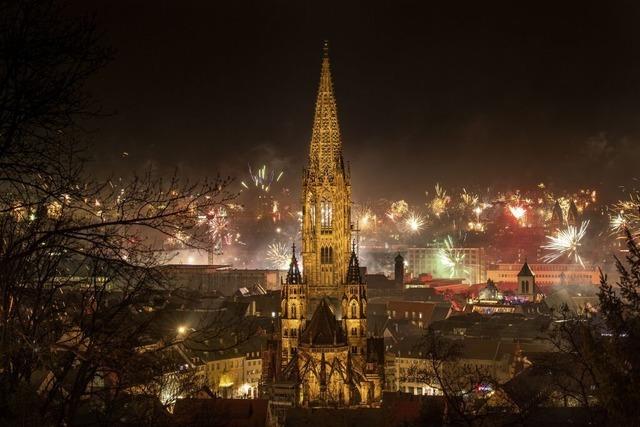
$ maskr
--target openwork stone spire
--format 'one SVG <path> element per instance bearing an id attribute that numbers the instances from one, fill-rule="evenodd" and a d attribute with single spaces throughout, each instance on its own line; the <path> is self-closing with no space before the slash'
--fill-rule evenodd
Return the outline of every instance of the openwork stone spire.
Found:
<path id="1" fill-rule="evenodd" d="M 292 246 L 292 257 L 290 263 L 289 269 L 287 274 L 286 281 L 287 284 L 302 284 L 302 278 L 301 274 L 299 270 L 297 259 L 295 253 L 295 243 Z"/>
<path id="2" fill-rule="evenodd" d="M 355 240 L 353 243 L 347 274 L 346 283 L 351 284 L 362 284 L 362 278 L 360 272 L 359 264 L 355 249 Z"/>
<path id="3" fill-rule="evenodd" d="M 341 168 L 343 163 L 342 159 L 340 131 L 337 116 L 337 109 L 333 89 L 328 51 L 328 42 L 324 41 L 324 50 L 319 88 L 317 97 L 312 135 L 310 154 L 310 163 L 309 167 L 310 171 L 319 174 L 326 174 L 330 176 L 334 175 L 337 168 Z"/>

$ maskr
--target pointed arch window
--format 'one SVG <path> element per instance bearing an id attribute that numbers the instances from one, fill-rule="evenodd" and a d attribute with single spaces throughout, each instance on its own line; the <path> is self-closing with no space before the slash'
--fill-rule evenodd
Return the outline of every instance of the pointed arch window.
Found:
<path id="1" fill-rule="evenodd" d="M 326 232 L 331 230 L 332 224 L 332 203 L 324 198 L 321 202 L 321 229 Z"/>
<path id="2" fill-rule="evenodd" d="M 310 209 L 309 216 L 310 214 L 310 221 L 312 230 L 315 230 L 316 222 L 316 208 L 315 204 L 311 204 Z"/>
<path id="3" fill-rule="evenodd" d="M 328 247 L 321 247 L 321 264 L 332 264 L 333 262 L 333 254 L 332 247 L 330 246 Z"/>
<path id="4" fill-rule="evenodd" d="M 352 318 L 356 318 L 357 314 L 357 306 L 355 302 L 351 304 L 351 316 Z"/>
<path id="5" fill-rule="evenodd" d="M 297 318 L 297 309 L 295 304 L 294 303 L 291 307 L 291 317 L 293 318 Z"/>

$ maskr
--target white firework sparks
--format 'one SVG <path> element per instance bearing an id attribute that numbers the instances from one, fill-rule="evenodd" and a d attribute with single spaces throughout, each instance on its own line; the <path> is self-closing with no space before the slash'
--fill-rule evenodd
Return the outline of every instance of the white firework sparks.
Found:
<path id="1" fill-rule="evenodd" d="M 416 234 L 420 233 L 423 229 L 425 224 L 425 220 L 424 216 L 419 213 L 411 211 L 408 214 L 403 224 L 403 229 L 408 233 L 412 234 Z"/>
<path id="2" fill-rule="evenodd" d="M 609 228 L 612 234 L 620 234 L 622 238 L 627 229 L 635 239 L 640 233 L 640 194 L 636 193 L 630 195 L 629 199 L 619 201 L 610 209 L 613 211 L 618 213 L 610 216 Z"/>
<path id="3" fill-rule="evenodd" d="M 520 221 L 525 217 L 526 213 L 526 211 L 524 207 L 520 206 L 509 206 L 509 210 L 510 212 L 516 220 Z"/>
<path id="4" fill-rule="evenodd" d="M 626 228 L 628 228 L 628 221 L 623 210 L 616 215 L 610 217 L 609 226 L 610 231 L 615 234 L 616 233 L 621 233 Z"/>
<path id="5" fill-rule="evenodd" d="M 549 242 L 541 248 L 551 251 L 542 258 L 545 262 L 550 263 L 564 256 L 565 256 L 584 267 L 584 264 L 579 252 L 581 245 L 581 241 L 584 237 L 590 221 L 582 221 L 580 227 L 573 226 L 569 226 L 564 230 L 559 231 L 557 235 L 547 236 Z"/>
<path id="6" fill-rule="evenodd" d="M 441 248 L 438 253 L 438 259 L 444 268 L 447 269 L 450 278 L 464 276 L 468 275 L 469 271 L 464 265 L 466 255 L 460 249 L 455 248 L 452 237 L 448 235 L 444 242 L 444 248 Z"/>
<path id="7" fill-rule="evenodd" d="M 211 210 L 204 216 L 198 219 L 206 221 L 210 238 L 212 242 L 212 249 L 215 254 L 222 254 L 223 250 L 223 245 L 231 245 L 232 235 L 229 231 L 229 216 L 227 210 L 224 206 L 220 206 Z"/>
<path id="8" fill-rule="evenodd" d="M 266 253 L 266 258 L 269 262 L 272 268 L 283 270 L 288 269 L 291 256 L 290 248 L 285 244 L 281 242 L 277 242 L 268 245 Z"/>
<path id="9" fill-rule="evenodd" d="M 356 220 L 358 229 L 361 231 L 365 232 L 375 228 L 377 220 L 377 216 L 373 212 L 368 206 L 361 204 L 355 204 L 354 207 L 354 216 Z"/>

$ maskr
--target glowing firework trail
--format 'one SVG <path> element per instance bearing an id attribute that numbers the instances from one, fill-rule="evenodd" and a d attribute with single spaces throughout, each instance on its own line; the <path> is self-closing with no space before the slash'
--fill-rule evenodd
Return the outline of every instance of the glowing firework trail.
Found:
<path id="1" fill-rule="evenodd" d="M 613 234 L 619 233 L 623 232 L 625 228 L 628 228 L 628 223 L 627 219 L 624 214 L 624 210 L 616 215 L 610 217 L 609 228 Z"/>
<path id="2" fill-rule="evenodd" d="M 421 214 L 411 211 L 408 215 L 404 221 L 403 226 L 404 230 L 409 233 L 414 234 L 418 234 L 424 228 L 425 222 L 425 218 Z"/>
<path id="3" fill-rule="evenodd" d="M 464 276 L 468 275 L 469 271 L 464 265 L 464 261 L 466 256 L 462 251 L 454 247 L 453 239 L 448 235 L 444 242 L 444 247 L 439 250 L 438 255 L 438 259 L 444 268 L 447 269 L 450 278 Z"/>
<path id="4" fill-rule="evenodd" d="M 568 226 L 566 230 L 562 230 L 555 236 L 547 236 L 549 242 L 542 247 L 551 252 L 542 258 L 545 262 L 549 263 L 554 261 L 565 255 L 583 267 L 585 266 L 579 253 L 579 249 L 581 245 L 581 241 L 585 235 L 589 224 L 589 220 L 582 222 L 579 228 L 574 226 Z"/>
<path id="5" fill-rule="evenodd" d="M 469 193 L 463 187 L 463 193 L 462 191 L 461 197 L 463 205 L 463 207 L 466 207 L 471 208 L 477 205 L 479 200 L 479 196 L 477 194 L 473 194 Z"/>
<path id="6" fill-rule="evenodd" d="M 264 165 L 256 171 L 254 172 L 249 164 L 249 173 L 251 180 L 255 187 L 263 191 L 268 192 L 273 182 L 279 182 L 284 172 L 280 171 L 276 176 L 274 171 L 268 171 L 266 165 Z M 249 187 L 243 180 L 241 184 L 244 188 L 248 189 Z"/>
<path id="7" fill-rule="evenodd" d="M 431 210 L 436 217 L 440 217 L 446 210 L 447 206 L 450 201 L 450 197 L 446 195 L 446 191 L 445 191 L 438 182 L 435 186 L 435 196 L 430 203 L 427 203 L 427 205 Z"/>
<path id="8" fill-rule="evenodd" d="M 268 245 L 266 253 L 266 258 L 269 262 L 272 268 L 283 270 L 288 268 L 291 255 L 289 247 L 285 244 L 281 242 L 277 242 Z"/>

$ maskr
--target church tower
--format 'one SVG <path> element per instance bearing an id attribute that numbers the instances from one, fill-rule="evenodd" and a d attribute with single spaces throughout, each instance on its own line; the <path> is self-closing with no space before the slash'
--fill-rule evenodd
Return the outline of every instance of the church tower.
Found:
<path id="1" fill-rule="evenodd" d="M 381 400 L 384 383 L 384 341 L 382 337 L 367 337 L 367 287 L 362 277 L 354 243 L 351 248 L 351 193 L 349 172 L 344 163 L 327 47 L 325 43 L 308 163 L 303 176 L 302 207 L 303 216 L 302 235 L 303 278 L 296 262 L 295 247 L 286 280 L 282 285 L 280 329 L 280 346 L 274 343 L 266 354 L 264 364 L 274 375 L 270 375 L 263 385 L 262 396 L 283 401 L 282 390 L 287 389 L 290 406 L 327 407 L 365 405 L 378 405 Z M 274 355 L 282 354 L 280 367 Z"/>
<path id="2" fill-rule="evenodd" d="M 558 200 L 556 200 L 553 208 L 552 213 L 551 219 L 549 225 L 551 231 L 556 232 L 563 228 L 564 224 L 562 208 L 561 207 Z"/>
<path id="3" fill-rule="evenodd" d="M 342 299 L 342 310 L 344 329 L 347 334 L 347 340 L 351 353 L 356 354 L 365 354 L 367 342 L 366 343 L 367 327 L 366 314 L 367 304 L 366 285 L 362 279 L 358 259 L 355 250 L 355 242 L 354 240 Z"/>
<path id="4" fill-rule="evenodd" d="M 535 281 L 535 275 L 528 265 L 526 260 L 517 276 L 518 284 L 518 289 L 517 294 L 520 296 L 525 297 L 531 301 L 533 301 L 537 292 Z"/>
<path id="5" fill-rule="evenodd" d="M 309 302 L 308 313 L 312 313 L 319 300 L 326 296 L 340 298 L 343 283 L 347 275 L 350 254 L 349 250 L 351 234 L 351 192 L 349 171 L 345 166 L 342 154 L 341 139 L 331 75 L 327 41 L 325 42 L 320 81 L 315 109 L 315 114 L 311 139 L 308 163 L 303 176 L 302 204 L 303 208 L 302 243 L 303 270 L 309 293 Z"/>
<path id="6" fill-rule="evenodd" d="M 292 246 L 292 257 L 286 279 L 285 283 L 282 284 L 281 299 L 281 326 L 282 348 L 282 360 L 285 364 L 297 350 L 300 336 L 305 326 L 307 305 L 306 296 L 306 287 L 303 283 L 302 276 L 299 270 L 298 264 L 295 253 L 295 245 Z"/>

